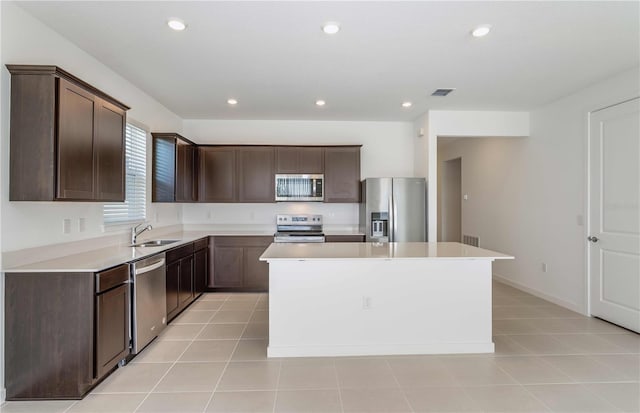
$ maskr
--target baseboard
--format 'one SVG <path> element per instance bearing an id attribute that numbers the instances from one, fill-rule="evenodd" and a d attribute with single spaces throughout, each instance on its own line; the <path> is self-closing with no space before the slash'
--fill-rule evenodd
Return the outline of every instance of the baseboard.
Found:
<path id="1" fill-rule="evenodd" d="M 536 289 L 531 288 L 520 283 L 511 280 L 505 277 L 495 273 L 493 273 L 493 279 L 497 281 L 518 289 L 553 303 L 583 315 L 590 316 L 583 309 L 578 307 L 576 304 L 551 295 L 547 294 Z"/>
<path id="2" fill-rule="evenodd" d="M 436 343 L 403 345 L 399 344 L 379 345 L 333 345 L 311 346 L 268 346 L 267 351 L 268 358 L 277 357 L 325 357 L 348 356 L 404 355 L 427 354 L 460 354 L 483 353 L 494 353 L 495 347 L 493 342 L 483 342 L 481 343 Z"/>

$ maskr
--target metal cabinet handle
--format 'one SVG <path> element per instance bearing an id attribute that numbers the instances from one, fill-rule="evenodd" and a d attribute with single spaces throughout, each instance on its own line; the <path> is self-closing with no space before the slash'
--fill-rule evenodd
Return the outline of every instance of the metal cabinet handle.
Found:
<path id="1" fill-rule="evenodd" d="M 587 240 L 593 243 L 597 243 L 599 240 L 600 239 L 595 236 L 590 236 L 586 239 L 589 239 Z"/>

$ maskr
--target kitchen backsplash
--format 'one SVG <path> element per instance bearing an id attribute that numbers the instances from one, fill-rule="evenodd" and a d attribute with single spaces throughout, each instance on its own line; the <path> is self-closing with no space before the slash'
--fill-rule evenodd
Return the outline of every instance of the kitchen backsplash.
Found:
<path id="1" fill-rule="evenodd" d="M 323 215 L 325 226 L 332 227 L 357 227 L 359 217 L 358 212 L 359 204 L 339 204 L 333 203 L 329 204 L 309 202 L 300 202 L 288 203 L 253 204 L 184 204 L 182 221 L 185 225 L 194 224 L 220 224 L 227 225 L 231 224 L 242 225 L 275 225 L 275 214 L 293 214 L 298 213 Z"/>

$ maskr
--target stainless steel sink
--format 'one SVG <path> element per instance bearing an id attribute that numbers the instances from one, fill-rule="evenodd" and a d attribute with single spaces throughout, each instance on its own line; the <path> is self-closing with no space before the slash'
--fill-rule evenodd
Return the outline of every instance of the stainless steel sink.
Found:
<path id="1" fill-rule="evenodd" d="M 153 240 L 140 243 L 132 245 L 132 247 L 158 247 L 167 245 L 178 242 L 180 240 L 166 240 L 161 239 L 157 240 Z"/>

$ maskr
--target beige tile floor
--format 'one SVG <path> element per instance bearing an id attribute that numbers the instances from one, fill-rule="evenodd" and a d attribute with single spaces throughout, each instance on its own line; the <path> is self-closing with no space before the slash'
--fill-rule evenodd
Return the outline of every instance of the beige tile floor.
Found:
<path id="1" fill-rule="evenodd" d="M 268 307 L 268 294 L 206 294 L 176 319 L 154 343 L 128 365 L 115 372 L 82 401 L 9 402 L 0 408 L 3 413 L 18 412 L 111 412 L 393 412 L 640 412 L 640 336 L 602 321 L 585 317 L 500 283 L 494 283 L 494 338 L 497 353 L 488 355 L 398 356 L 394 357 L 266 359 Z"/>

